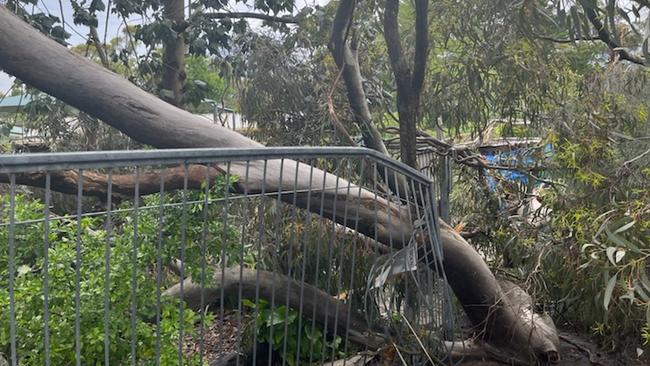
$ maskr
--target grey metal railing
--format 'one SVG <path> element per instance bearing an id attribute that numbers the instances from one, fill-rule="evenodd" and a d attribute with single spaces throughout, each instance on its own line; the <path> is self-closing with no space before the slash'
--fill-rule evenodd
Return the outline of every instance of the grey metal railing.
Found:
<path id="1" fill-rule="evenodd" d="M 239 364 L 329 364 L 339 360 L 376 359 L 391 353 L 398 363 L 415 364 L 437 362 L 444 358 L 443 339 L 454 331 L 454 320 L 443 316 L 452 306 L 444 277 L 437 224 L 436 197 L 433 181 L 413 169 L 370 150 L 358 148 L 302 148 L 204 149 L 8 155 L 0 156 L 0 229 L 0 355 L 13 365 L 52 364 L 205 364 L 216 365 Z M 392 192 L 388 180 L 402 176 L 406 186 Z"/>

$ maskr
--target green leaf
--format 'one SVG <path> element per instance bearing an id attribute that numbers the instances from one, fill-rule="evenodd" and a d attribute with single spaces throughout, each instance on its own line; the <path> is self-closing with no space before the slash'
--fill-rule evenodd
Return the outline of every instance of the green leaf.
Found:
<path id="1" fill-rule="evenodd" d="M 612 294 L 616 284 L 617 276 L 619 274 L 615 274 L 612 278 L 610 278 L 607 284 L 605 291 L 604 298 L 603 302 L 605 310 L 607 310 L 611 299 Z"/>
<path id="2" fill-rule="evenodd" d="M 631 228 L 636 222 L 635 220 L 632 221 L 622 226 L 613 232 L 613 234 L 617 234 L 625 231 Z"/>
<path id="3" fill-rule="evenodd" d="M 252 300 L 247 299 L 243 299 L 242 302 L 243 305 L 247 307 L 254 308 L 256 307 L 256 304 L 251 301 Z"/>
<path id="4" fill-rule="evenodd" d="M 616 264 L 615 260 L 614 255 L 617 249 L 616 247 L 607 247 L 606 249 L 606 253 L 609 260 L 612 264 Z"/>
<path id="5" fill-rule="evenodd" d="M 613 233 L 607 228 L 605 228 L 606 233 L 609 240 L 621 247 L 627 248 L 633 252 L 640 254 L 642 253 L 638 247 L 629 241 Z"/>

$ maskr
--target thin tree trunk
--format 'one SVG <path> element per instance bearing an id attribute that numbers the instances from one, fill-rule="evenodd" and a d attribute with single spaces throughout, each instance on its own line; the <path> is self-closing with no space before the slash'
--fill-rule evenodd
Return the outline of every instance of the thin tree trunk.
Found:
<path id="1" fill-rule="evenodd" d="M 416 25 L 415 30 L 416 34 L 415 51 L 413 65 L 413 70 L 409 67 L 402 48 L 399 31 L 398 17 L 399 9 L 399 0 L 387 0 L 384 15 L 384 36 L 397 88 L 397 107 L 399 115 L 400 149 L 402 162 L 417 169 L 417 144 L 416 140 L 417 132 L 417 123 L 419 116 L 420 97 L 425 75 L 429 47 L 428 42 L 428 0 L 415 0 Z"/>
<path id="2" fill-rule="evenodd" d="M 388 156 L 389 154 L 381 134 L 373 120 L 368 104 L 362 81 L 358 57 L 356 40 L 349 41 L 352 24 L 354 9 L 356 1 L 352 0 L 341 0 L 332 27 L 332 33 L 329 45 L 330 50 L 337 66 L 342 75 L 346 88 L 347 98 L 355 119 L 360 126 L 365 146 Z M 378 175 L 390 188 L 394 192 L 399 193 L 401 197 L 406 197 L 407 189 L 407 183 L 403 176 L 397 176 L 380 168 Z"/>
<path id="3" fill-rule="evenodd" d="M 164 99 L 173 105 L 180 106 L 183 96 L 183 87 L 186 76 L 184 68 L 185 66 L 185 43 L 182 31 L 185 27 L 184 8 L 184 0 L 164 0 L 164 6 L 163 17 L 172 22 L 172 28 L 176 33 L 174 38 L 166 41 L 164 46 L 163 63 L 163 72 L 161 84 Z"/>
<path id="4" fill-rule="evenodd" d="M 261 147 L 263 146 L 235 132 L 213 124 L 200 117 L 177 108 L 145 92 L 121 77 L 77 55 L 43 35 L 17 17 L 4 7 L 0 6 L 0 66 L 3 70 L 120 130 L 134 139 L 159 148 L 186 147 Z M 319 211 L 321 202 L 326 217 L 352 228 L 371 237 L 377 237 L 380 242 L 399 247 L 405 245 L 413 230 L 413 225 L 407 218 L 409 208 L 375 197 L 374 193 L 355 186 L 348 187 L 348 182 L 333 175 L 290 160 L 271 160 L 266 161 L 266 171 L 263 161 L 253 161 L 249 164 L 234 162 L 230 165 L 231 173 L 243 177 L 248 174 L 249 179 L 237 182 L 236 189 L 242 192 L 261 192 L 263 184 L 265 192 L 303 190 L 308 192 L 295 196 L 295 205 L 312 211 Z M 558 352 L 552 340 L 540 331 L 532 320 L 521 317 L 498 285 L 496 279 L 478 253 L 449 226 L 440 222 L 441 238 L 445 254 L 444 268 L 450 284 L 474 324 L 485 328 L 484 339 L 495 345 L 510 348 L 523 359 L 531 361 L 537 356 L 547 357 L 550 352 Z M 287 201 L 294 202 L 293 194 Z M 268 174 L 262 179 L 264 170 Z M 311 201 L 307 200 L 311 191 Z"/>

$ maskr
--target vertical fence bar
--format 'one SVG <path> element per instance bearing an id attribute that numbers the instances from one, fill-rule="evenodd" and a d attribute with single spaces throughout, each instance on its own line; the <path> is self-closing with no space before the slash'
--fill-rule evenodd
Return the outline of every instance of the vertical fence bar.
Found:
<path id="1" fill-rule="evenodd" d="M 112 168 L 108 173 L 106 215 L 106 231 L 105 254 L 104 289 L 104 362 L 105 366 L 110 365 L 110 273 L 111 249 L 112 227 Z"/>
<path id="2" fill-rule="evenodd" d="M 450 204 L 450 195 L 452 187 L 452 177 L 451 160 L 449 155 L 445 155 L 439 159 L 443 165 L 440 170 L 441 174 L 440 181 L 440 191 L 439 208 L 440 216 L 444 221 L 449 222 L 450 218 L 449 206 Z"/>
<path id="3" fill-rule="evenodd" d="M 278 184 L 276 214 L 275 233 L 275 245 L 277 246 L 281 239 L 281 234 L 277 233 L 280 226 L 282 213 L 281 214 L 282 204 L 283 178 L 285 158 L 280 159 L 280 168 Z M 275 285 L 275 280 L 272 283 L 272 291 L 270 308 L 271 312 L 270 320 L 269 335 L 270 345 L 269 343 L 268 365 L 272 366 L 273 354 L 273 344 L 274 322 L 276 286 Z"/>
<path id="4" fill-rule="evenodd" d="M 161 356 L 161 299 L 162 289 L 161 291 L 162 283 L 162 251 L 163 241 L 164 219 L 164 205 L 165 179 L 167 168 L 164 166 L 161 170 L 159 188 L 159 199 L 158 212 L 159 218 L 158 237 L 156 249 L 156 257 L 157 261 L 156 266 L 156 348 L 155 352 L 156 362 L 156 366 L 160 366 Z"/>
<path id="5" fill-rule="evenodd" d="M 138 266 L 137 262 L 138 254 L 138 232 L 139 210 L 139 190 L 140 168 L 136 166 L 134 179 L 135 179 L 133 214 L 133 229 L 132 252 L 132 256 L 131 301 L 131 364 L 134 366 L 137 364 L 137 329 L 136 324 L 137 312 L 137 276 Z"/>
<path id="6" fill-rule="evenodd" d="M 311 208 L 312 188 L 313 180 L 313 173 L 314 167 L 313 160 L 310 160 L 310 166 L 309 187 L 307 191 L 307 197 L 306 210 L 304 224 L 302 251 L 303 259 L 301 271 L 300 292 L 300 299 L 298 321 L 298 330 L 296 352 L 295 360 L 300 363 L 300 352 L 302 336 L 303 320 L 303 310 L 304 290 L 308 252 L 309 235 L 311 226 L 311 216 L 310 212 Z"/>
<path id="7" fill-rule="evenodd" d="M 324 218 L 324 202 L 326 190 L 326 182 L 327 174 L 323 173 L 322 183 L 322 187 L 320 193 L 320 206 L 318 220 L 317 219 L 318 227 L 318 235 L 316 247 L 316 263 L 314 284 L 318 287 L 318 281 L 320 273 L 320 247 L 321 249 L 323 235 L 321 235 L 321 230 L 323 226 Z M 316 307 L 314 306 L 312 313 L 311 333 L 314 334 L 316 327 Z M 311 364 L 313 360 L 314 354 L 314 342 L 310 342 L 309 357 L 309 364 Z M 316 295 L 315 293 L 311 302 L 316 302 Z"/>
<path id="8" fill-rule="evenodd" d="M 243 281 L 244 259 L 245 255 L 244 251 L 246 238 L 246 229 L 248 222 L 248 215 L 250 200 L 248 193 L 249 172 L 250 166 L 250 160 L 246 160 L 245 174 L 243 186 L 244 186 L 244 195 L 242 199 L 243 205 L 243 217 L 241 225 L 241 230 L 239 254 L 240 254 L 239 263 L 239 275 L 238 298 L 237 325 L 236 350 L 236 366 L 240 365 L 241 351 L 242 325 L 242 313 Z"/>
<path id="9" fill-rule="evenodd" d="M 266 203 L 265 199 L 266 189 L 266 179 L 268 160 L 265 159 L 263 165 L 261 192 L 262 199 L 259 211 L 259 222 L 257 250 L 258 256 L 256 266 L 255 304 L 253 318 L 254 318 L 253 329 L 254 329 L 253 336 L 253 346 L 252 365 L 257 365 L 257 345 L 258 341 L 257 336 L 259 307 L 260 305 L 259 297 L 260 293 L 259 282 L 260 284 L 260 269 L 262 262 L 262 241 L 264 237 L 265 221 L 265 211 Z"/>
<path id="10" fill-rule="evenodd" d="M 44 233 L 43 238 L 44 242 L 43 277 L 44 303 L 44 342 L 45 364 L 46 366 L 50 366 L 50 341 L 49 318 L 50 313 L 49 308 L 49 250 L 50 244 L 49 240 L 50 230 L 50 209 L 51 187 L 51 176 L 50 171 L 46 172 L 45 191 L 44 225 Z"/>
<path id="11" fill-rule="evenodd" d="M 349 332 L 352 310 L 354 291 L 354 287 L 355 271 L 354 267 L 356 260 L 357 245 L 361 234 L 358 233 L 359 215 L 361 207 L 361 189 L 363 180 L 363 176 L 365 172 L 365 165 L 366 159 L 362 158 L 360 162 L 361 165 L 359 183 L 357 186 L 358 191 L 356 212 L 355 217 L 355 222 L 354 226 L 355 236 L 353 243 L 352 255 L 350 263 L 352 268 L 350 276 L 349 289 L 349 293 L 347 299 L 348 304 L 350 304 L 350 309 L 347 314 L 346 321 L 346 328 L 344 340 L 344 348 L 343 353 L 347 355 L 348 350 Z M 343 366 L 345 366 L 347 360 L 344 359 Z"/>
<path id="12" fill-rule="evenodd" d="M 333 204 L 331 222 L 331 238 L 335 238 L 336 232 L 337 202 L 338 198 L 339 184 L 340 177 L 336 174 L 333 200 Z M 332 280 L 333 264 L 332 266 L 333 256 L 333 244 L 331 239 L 328 245 L 328 260 L 326 286 L 326 293 L 331 295 L 330 288 Z M 329 318 L 329 302 L 325 307 L 325 312 L 323 328 L 323 345 L 327 345 L 328 316 Z M 320 365 L 324 364 L 326 351 L 326 346 L 321 353 Z"/>
<path id="13" fill-rule="evenodd" d="M 287 318 L 289 313 L 292 276 L 292 272 L 293 260 L 292 262 L 293 247 L 295 242 L 295 238 L 297 207 L 296 207 L 298 192 L 298 182 L 299 162 L 297 159 L 296 162 L 294 180 L 292 213 L 291 224 L 291 228 L 289 242 L 289 247 L 287 261 L 287 278 L 286 301 L 285 307 L 287 310 Z M 287 357 L 288 327 L 289 322 L 285 320 L 284 331 L 283 352 L 282 350 L 283 359 L 282 366 L 285 365 Z"/>
<path id="14" fill-rule="evenodd" d="M 16 225 L 15 210 L 16 180 L 15 174 L 10 174 L 10 195 L 8 245 L 8 252 L 9 290 L 9 308 L 10 330 L 10 342 L 11 364 L 13 366 L 17 366 L 16 333 L 15 296 L 14 292 L 15 270 L 16 265 L 15 262 L 15 223 Z"/>
<path id="15" fill-rule="evenodd" d="M 83 187 L 83 170 L 79 169 L 78 173 L 77 190 L 77 221 L 76 244 L 75 273 L 75 286 L 76 284 L 75 292 L 75 347 L 76 365 L 81 366 L 81 351 L 80 328 L 80 306 L 81 302 L 80 295 L 81 267 L 81 232 Z"/>
<path id="16" fill-rule="evenodd" d="M 207 169 L 204 179 L 205 189 L 204 193 L 202 229 L 200 243 L 201 268 L 200 291 L 200 307 L 199 354 L 199 365 L 203 366 L 204 350 L 205 344 L 204 339 L 205 333 L 204 329 L 205 319 L 205 292 L 206 270 L 207 265 L 206 256 L 206 241 L 208 230 L 208 213 L 209 209 L 211 188 L 210 185 L 210 166 L 206 164 Z M 216 176 L 215 178 L 215 188 L 216 186 Z"/>
<path id="17" fill-rule="evenodd" d="M 183 366 L 183 356 L 184 328 L 183 330 L 184 322 L 184 283 L 185 275 L 184 271 L 185 267 L 186 237 L 187 224 L 188 216 L 187 212 L 188 178 L 189 173 L 188 170 L 188 164 L 185 160 L 183 163 L 183 179 L 182 202 L 182 212 L 180 234 L 180 275 L 179 273 L 180 281 L 180 291 L 179 312 L 179 329 L 178 352 L 178 356 L 179 366 Z"/>
<path id="18" fill-rule="evenodd" d="M 219 328 L 223 327 L 225 312 L 224 308 L 225 306 L 224 300 L 225 282 L 225 274 L 227 258 L 226 255 L 226 244 L 228 241 L 227 229 L 228 225 L 229 203 L 229 198 L 231 179 L 231 161 L 227 162 L 225 179 L 226 183 L 226 188 L 224 194 L 224 205 L 223 218 L 222 235 L 221 258 L 221 275 L 220 282 L 221 286 L 220 297 L 219 322 Z"/>
<path id="19" fill-rule="evenodd" d="M 343 224 L 344 236 L 346 233 L 345 228 L 347 228 L 348 213 L 348 209 L 350 202 L 350 193 L 352 177 L 351 163 L 349 159 L 347 162 L 347 175 L 346 200 L 344 210 Z M 340 296 L 342 292 L 342 281 L 343 273 L 338 273 L 337 280 L 336 292 L 338 300 L 334 316 L 334 328 L 332 333 L 336 340 L 338 328 L 339 308 L 338 302 L 341 302 Z M 339 262 L 338 262 L 342 272 L 343 267 L 345 249 L 343 245 L 340 245 L 340 251 Z M 336 354 L 336 348 L 333 347 L 331 356 L 332 362 L 333 366 Z M 349 271 L 353 272 L 355 267 L 353 262 Z M 336 240 L 336 236 L 334 236 L 332 240 Z"/>

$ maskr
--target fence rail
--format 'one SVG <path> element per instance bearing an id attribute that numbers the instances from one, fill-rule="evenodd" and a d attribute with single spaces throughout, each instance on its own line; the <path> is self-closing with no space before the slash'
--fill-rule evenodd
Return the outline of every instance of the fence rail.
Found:
<path id="1" fill-rule="evenodd" d="M 446 357 L 441 343 L 455 330 L 451 301 L 442 270 L 442 254 L 437 227 L 436 194 L 432 181 L 421 173 L 373 151 L 360 148 L 297 148 L 205 149 L 6 155 L 0 157 L 0 237 L 5 248 L 0 255 L 0 355 L 14 365 L 49 364 L 152 364 L 267 365 L 324 364 L 347 359 L 348 364 L 366 364 L 388 354 L 411 365 Z"/>

